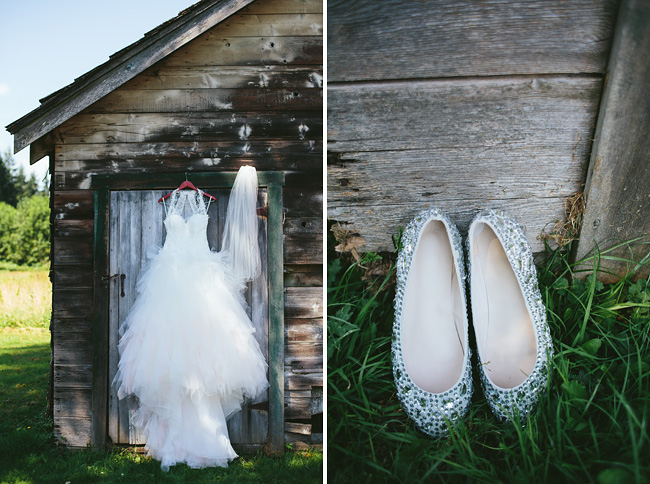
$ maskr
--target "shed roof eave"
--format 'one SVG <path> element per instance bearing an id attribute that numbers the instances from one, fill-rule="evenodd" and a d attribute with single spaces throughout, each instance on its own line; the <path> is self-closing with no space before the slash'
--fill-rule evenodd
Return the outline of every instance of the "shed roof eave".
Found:
<path id="1" fill-rule="evenodd" d="M 42 105 L 5 127 L 14 137 L 14 153 L 18 152 L 49 133 L 58 126 L 176 50 L 252 2 L 254 0 L 203 0 L 181 12 L 176 18 L 167 21 L 146 34 L 136 42 L 110 56 L 109 60 L 76 79 L 73 83 L 43 98 Z M 42 157 L 30 156 L 32 165 Z"/>

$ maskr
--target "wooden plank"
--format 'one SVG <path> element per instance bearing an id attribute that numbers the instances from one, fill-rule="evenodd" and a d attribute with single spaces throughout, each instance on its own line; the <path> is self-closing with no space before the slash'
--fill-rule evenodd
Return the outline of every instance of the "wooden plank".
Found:
<path id="1" fill-rule="evenodd" d="M 290 187 L 299 187 L 304 188 L 315 187 L 322 190 L 323 180 L 322 172 L 312 171 L 294 170 L 296 171 L 290 171 L 286 173 L 285 182 L 285 186 Z M 310 140 L 310 144 L 315 142 Z"/>
<path id="2" fill-rule="evenodd" d="M 130 266 L 129 245 L 131 238 L 130 234 L 132 222 L 131 218 L 130 193 L 118 192 L 120 193 L 111 192 L 111 205 L 113 217 L 117 220 L 109 241 L 109 263 L 113 270 L 111 274 L 125 274 L 125 298 L 121 298 L 121 288 L 117 280 L 111 284 L 109 298 L 109 346 L 109 381 L 114 378 L 119 360 L 117 345 L 119 338 L 119 328 L 128 315 L 132 300 L 132 292 L 128 285 L 132 282 L 133 272 Z M 134 402 L 133 398 L 129 397 L 123 401 L 116 400 L 117 394 L 113 395 L 109 394 L 109 403 L 114 402 L 116 406 L 115 411 L 111 408 L 110 418 L 116 418 L 115 422 L 109 422 L 109 428 L 113 432 L 117 431 L 115 441 L 119 443 L 131 443 L 129 419 L 130 407 Z M 129 297 L 126 296 L 128 290 Z"/>
<path id="3" fill-rule="evenodd" d="M 53 284 L 58 288 L 75 289 L 91 289 L 93 286 L 93 267 L 89 265 L 87 266 L 54 266 L 51 271 L 51 276 Z"/>
<path id="4" fill-rule="evenodd" d="M 625 246 L 608 255 L 639 261 L 648 254 L 648 236 L 650 232 L 650 157 L 650 139 L 648 135 L 650 131 L 650 99 L 648 95 L 650 72 L 650 7 L 647 1 L 623 0 L 608 69 L 609 76 L 600 110 L 585 191 L 587 204 L 576 254 L 578 260 L 588 255 L 596 245 L 602 251 L 624 241 L 644 237 L 644 245 L 638 244 L 632 247 Z M 601 271 L 599 278 L 607 282 L 613 282 L 634 269 L 636 264 L 612 260 L 600 260 Z M 646 265 L 637 272 L 635 276 L 646 278 L 650 273 L 650 266 Z M 593 262 L 589 262 L 582 269 L 593 268 Z"/>
<path id="5" fill-rule="evenodd" d="M 311 424 L 307 424 L 295 422 L 285 422 L 285 432 L 296 434 L 307 435 L 311 435 Z"/>
<path id="6" fill-rule="evenodd" d="M 81 388 L 92 389 L 92 365 L 60 365 L 54 364 L 54 383 L 56 387 L 61 389 L 66 388 Z"/>
<path id="7" fill-rule="evenodd" d="M 281 185 L 277 184 L 267 187 L 268 201 L 267 224 L 268 235 L 269 321 L 269 385 L 269 428 L 268 451 L 273 454 L 279 454 L 284 452 L 284 420 L 284 326 L 285 308 L 283 294 L 282 260 L 283 248 L 282 232 L 283 210 L 283 194 Z"/>
<path id="8" fill-rule="evenodd" d="M 252 159 L 263 158 L 275 159 L 287 155 L 292 157 L 310 155 L 314 160 L 318 158 L 322 159 L 322 142 L 310 140 L 301 141 L 269 140 L 257 140 L 249 141 L 244 140 L 237 142 L 196 142 L 187 141 L 152 143 L 75 144 L 61 145 L 57 153 L 57 168 L 61 161 L 102 160 L 105 165 L 109 159 L 114 172 L 129 170 L 129 163 L 119 166 L 112 165 L 119 160 L 133 160 L 134 158 L 160 160 L 166 160 L 196 158 L 208 158 L 210 162 L 200 161 L 207 169 L 223 164 L 224 159 L 233 156 Z M 56 175 L 63 174 L 67 180 L 75 175 L 79 178 L 87 179 L 88 173 L 76 173 L 68 165 L 68 169 Z M 170 168 L 176 166 L 171 162 Z M 57 179 L 56 184 L 61 185 Z"/>
<path id="9" fill-rule="evenodd" d="M 286 264 L 316 264 L 323 261 L 323 239 L 322 230 L 315 233 L 310 233 L 306 231 L 304 233 L 296 232 L 285 233 L 285 244 L 284 259 Z M 318 224 L 322 226 L 322 220 L 318 220 Z"/>
<path id="10" fill-rule="evenodd" d="M 292 396 L 295 392 L 288 393 L 284 400 L 285 404 L 285 417 L 287 420 L 294 419 L 311 419 L 311 400 L 310 396 L 306 397 L 296 397 Z"/>
<path id="11" fill-rule="evenodd" d="M 84 448 L 90 445 L 91 422 L 91 418 L 78 418 L 60 417 L 54 416 L 54 428 L 53 430 L 55 439 L 62 444 L 74 448 Z"/>
<path id="12" fill-rule="evenodd" d="M 322 111 L 301 111 L 299 112 L 252 113 L 204 112 L 193 112 L 184 114 L 172 113 L 144 113 L 80 114 L 63 124 L 57 131 L 57 144 L 81 144 L 136 143 L 182 141 L 230 141 L 272 139 L 302 140 L 309 139 L 322 139 Z"/>
<path id="13" fill-rule="evenodd" d="M 528 227 L 530 241 L 536 253 L 544 248 L 542 242 L 536 239 L 543 229 L 551 230 L 564 213 L 564 198 L 581 189 L 601 85 L 599 78 L 512 78 L 395 83 L 358 87 L 339 87 L 329 93 L 328 149 L 335 160 L 328 165 L 328 218 L 341 222 L 346 230 L 365 239 L 364 251 L 394 251 L 391 236 L 407 224 L 421 209 L 436 205 L 447 211 L 464 231 L 476 211 L 488 207 L 506 209 Z M 422 113 L 437 113 L 425 122 L 421 122 Z"/>
<path id="14" fill-rule="evenodd" d="M 51 324 L 51 329 L 52 333 L 70 334 L 75 332 L 88 333 L 92 332 L 92 317 L 84 318 L 63 318 L 53 317 Z"/>
<path id="15" fill-rule="evenodd" d="M 190 45 L 183 47 L 159 62 L 157 66 L 163 68 L 174 66 L 189 66 L 224 65 L 229 66 L 252 65 L 309 65 L 318 66 L 323 64 L 323 40 L 321 35 L 294 37 L 264 36 L 250 37 L 224 37 L 215 32 L 205 34 Z"/>
<path id="16" fill-rule="evenodd" d="M 202 42 L 204 36 L 214 36 L 220 38 L 245 37 L 284 37 L 307 36 L 323 36 L 323 13 L 308 13 L 298 16 L 294 14 L 280 13 L 273 13 L 260 15 L 250 13 L 234 14 L 219 24 L 219 27 L 208 31 L 187 46 L 191 47 L 195 42 Z"/>
<path id="17" fill-rule="evenodd" d="M 330 82 L 404 78 L 424 78 L 548 73 L 604 73 L 616 15 L 616 1 L 579 0 L 568 3 L 560 0 L 546 1 L 510 1 L 488 0 L 478 4 L 470 0 L 454 1 L 437 1 L 435 5 L 415 0 L 382 2 L 381 9 L 371 0 L 356 1 L 353 7 L 345 0 L 328 1 L 328 74 Z"/>
<path id="18" fill-rule="evenodd" d="M 91 175 L 96 174 L 106 175 L 110 174 L 137 175 L 145 173 L 153 180 L 160 180 L 165 183 L 164 173 L 181 173 L 184 181 L 185 173 L 210 172 L 217 174 L 223 171 L 237 170 L 241 165 L 248 164 L 253 165 L 259 170 L 265 171 L 290 169 L 298 165 L 302 168 L 309 169 L 322 169 L 322 154 L 310 154 L 303 156 L 286 156 L 278 153 L 264 157 L 246 156 L 224 156 L 224 158 L 171 158 L 167 159 L 161 154 L 159 158 L 139 159 L 136 163 L 133 159 L 119 160 L 114 159 L 74 161 L 56 163 L 60 166 L 65 165 L 66 170 L 58 173 L 55 187 L 64 188 L 75 188 L 82 187 L 89 188 Z M 120 185 L 115 187 L 122 189 L 135 189 L 140 186 L 132 179 L 126 176 L 119 180 Z M 165 172 L 160 171 L 161 164 L 165 166 Z"/>
<path id="19" fill-rule="evenodd" d="M 284 270 L 284 287 L 323 287 L 323 264 L 298 264 L 294 265 L 285 263 Z"/>
<path id="20" fill-rule="evenodd" d="M 54 387 L 54 415 L 55 419 L 60 418 L 88 418 L 92 412 L 92 390 L 84 388 L 58 388 Z"/>
<path id="21" fill-rule="evenodd" d="M 299 187 L 285 187 L 283 191 L 284 203 L 287 218 L 312 217 L 323 217 L 323 196 L 322 187 L 301 186 Z"/>
<path id="22" fill-rule="evenodd" d="M 110 93 L 84 111 L 84 113 L 160 113 L 209 112 L 222 111 L 233 113 L 244 111 L 252 112 L 273 110 L 282 111 L 312 111 L 322 106 L 322 89 L 300 88 L 284 89 L 253 88 L 251 89 L 193 89 L 145 90 L 127 90 L 121 89 Z"/>
<path id="23" fill-rule="evenodd" d="M 70 191 L 60 190 L 56 190 L 52 197 L 53 203 L 52 211 L 55 220 L 73 219 L 76 220 L 93 218 L 93 205 L 92 192 L 85 190 L 74 190 Z M 54 168 L 58 172 L 58 166 Z"/>
<path id="24" fill-rule="evenodd" d="M 242 9 L 237 13 L 246 14 L 263 14 L 286 13 L 304 14 L 311 13 L 323 13 L 323 0 L 271 0 L 262 2 L 253 2 Z"/>
<path id="25" fill-rule="evenodd" d="M 332 208 L 329 215 L 331 221 L 342 221 L 342 226 L 352 234 L 360 234 L 365 242 L 360 251 L 380 251 L 394 252 L 394 245 L 391 236 L 397 235 L 400 227 L 404 228 L 422 209 L 435 206 L 441 207 L 452 219 L 461 231 L 466 231 L 471 221 L 480 210 L 488 208 L 502 210 L 512 215 L 525 227 L 529 243 L 534 253 L 544 252 L 544 244 L 540 237 L 545 233 L 551 232 L 555 224 L 564 218 L 565 198 L 531 198 L 495 200 L 486 199 L 481 201 L 478 194 L 475 199 L 460 200 L 440 198 L 434 201 L 424 202 L 417 206 L 403 204 L 375 206 L 364 212 L 360 210 L 353 213 Z M 580 189 L 580 185 L 576 183 L 576 192 Z"/>
<path id="26" fill-rule="evenodd" d="M 93 289 L 61 289 L 55 288 L 52 293 L 53 315 L 56 318 L 83 318 L 92 316 L 93 312 Z"/>
<path id="27" fill-rule="evenodd" d="M 322 236 L 323 222 L 322 217 L 290 217 L 285 220 L 284 227 L 284 233 L 286 237 L 299 236 L 321 237 L 321 244 L 322 242 Z"/>
<path id="28" fill-rule="evenodd" d="M 72 332 L 68 333 L 52 332 L 52 339 L 54 343 L 53 362 L 56 365 L 75 365 L 80 366 L 92 365 L 93 359 L 93 336 L 92 332 Z"/>
<path id="29" fill-rule="evenodd" d="M 323 222 L 322 217 L 288 217 L 285 221 L 284 231 L 285 239 L 285 245 L 284 258 L 285 264 L 317 264 L 323 262 Z"/>
<path id="30" fill-rule="evenodd" d="M 71 219 L 65 219 L 59 220 L 55 219 L 52 228 L 52 232 L 55 237 L 93 236 L 94 228 L 93 220 L 89 219 L 83 219 L 79 220 Z"/>
<path id="31" fill-rule="evenodd" d="M 30 146 L 30 165 L 35 163 L 44 157 L 52 155 L 54 152 L 54 138 L 51 133 L 47 133 L 33 142 Z"/>
<path id="32" fill-rule="evenodd" d="M 323 290 L 319 287 L 289 287 L 285 289 L 285 316 L 288 318 L 323 318 Z"/>
<path id="33" fill-rule="evenodd" d="M 194 6 L 190 13 L 157 29 L 155 35 L 151 35 L 113 55 L 110 61 L 92 70 L 71 86 L 49 98 L 47 104 L 11 124 L 8 129 L 14 134 L 14 152 L 18 152 L 29 144 L 140 73 L 246 5 L 252 0 L 227 0 L 205 8 L 204 4 Z"/>
<path id="34" fill-rule="evenodd" d="M 293 372 L 298 373 L 313 373 L 322 371 L 323 367 L 323 354 L 315 355 L 316 350 L 313 350 L 311 356 L 290 355 L 286 355 L 285 360 L 285 366 L 290 367 Z"/>
<path id="35" fill-rule="evenodd" d="M 323 386 L 323 374 L 322 369 L 320 372 L 308 373 L 295 373 L 290 370 L 285 370 L 285 390 L 311 390 L 311 386 Z"/>
<path id="36" fill-rule="evenodd" d="M 547 76 L 530 78 L 522 77 L 487 79 L 466 79 L 401 82 L 389 82 L 377 84 L 330 86 L 328 93 L 328 151 L 339 153 L 353 151 L 416 150 L 438 147 L 453 150 L 472 147 L 488 150 L 513 143 L 510 147 L 520 149 L 530 147 L 531 157 L 546 148 L 558 146 L 573 152 L 578 133 L 581 142 L 578 147 L 583 153 L 589 146 L 586 142 L 591 131 L 602 86 L 601 77 L 583 76 L 569 77 Z"/>
<path id="37" fill-rule="evenodd" d="M 94 272 L 94 306 L 93 337 L 93 376 L 92 399 L 92 424 L 91 441 L 93 448 L 102 449 L 106 443 L 108 388 L 108 303 L 108 287 L 102 278 L 107 275 L 108 263 L 108 249 L 107 240 L 108 236 L 109 198 L 108 190 L 97 190 L 94 194 L 95 232 L 93 248 Z"/>
<path id="38" fill-rule="evenodd" d="M 131 190 L 162 189 L 168 188 L 175 189 L 186 179 L 188 173 L 178 172 L 165 172 L 155 174 L 132 174 L 94 175 L 91 186 L 93 190 L 104 189 L 109 189 L 113 190 L 126 188 Z M 192 172 L 193 183 L 205 189 L 229 187 L 233 184 L 238 171 L 221 171 L 209 172 L 203 171 L 201 172 Z M 257 171 L 259 187 L 284 184 L 285 175 L 283 172 L 275 172 Z"/>
<path id="39" fill-rule="evenodd" d="M 285 337 L 288 342 L 322 342 L 323 336 L 323 319 L 308 319 L 298 318 L 296 319 L 285 319 Z"/>
<path id="40" fill-rule="evenodd" d="M 63 265 L 86 265 L 91 264 L 93 259 L 92 254 L 92 243 L 93 239 L 89 237 L 57 237 L 53 237 L 54 249 L 54 260 L 56 264 Z"/>
<path id="41" fill-rule="evenodd" d="M 112 191 L 109 196 L 109 219 L 108 234 L 109 238 L 108 247 L 109 252 L 108 263 L 108 275 L 112 276 L 119 274 L 109 282 L 108 309 L 108 376 L 107 429 L 108 436 L 113 443 L 122 443 L 121 437 L 124 433 L 124 427 L 126 427 L 126 433 L 128 437 L 128 427 L 123 424 L 124 415 L 120 416 L 121 407 L 117 393 L 117 386 L 113 382 L 117 371 L 119 360 L 118 344 L 119 340 L 119 306 L 116 302 L 121 293 L 121 282 L 118 269 L 119 257 L 120 228 L 124 222 L 119 209 L 120 203 L 120 193 Z M 125 416 L 128 418 L 128 411 Z M 119 428 L 121 423 L 123 428 Z"/>
<path id="42" fill-rule="evenodd" d="M 322 358 L 323 352 L 323 344 L 321 340 L 320 342 L 288 342 L 285 346 L 285 357 L 288 359 L 317 358 Z"/>

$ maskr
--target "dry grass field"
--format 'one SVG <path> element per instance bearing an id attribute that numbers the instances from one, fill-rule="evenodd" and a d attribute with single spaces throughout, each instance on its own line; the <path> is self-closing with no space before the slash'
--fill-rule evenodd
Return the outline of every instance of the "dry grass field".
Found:
<path id="1" fill-rule="evenodd" d="M 12 328 L 27 327 L 48 328 L 51 310 L 51 303 L 52 293 L 51 284 L 46 270 L 30 271 L 12 271 L 0 270 L 0 328 Z"/>

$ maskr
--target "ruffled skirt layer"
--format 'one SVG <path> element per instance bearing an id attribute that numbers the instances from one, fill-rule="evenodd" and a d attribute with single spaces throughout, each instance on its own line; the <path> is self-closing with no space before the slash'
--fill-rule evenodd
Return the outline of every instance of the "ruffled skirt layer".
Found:
<path id="1" fill-rule="evenodd" d="M 137 396 L 138 408 L 132 417 L 132 423 L 144 437 L 149 455 L 161 461 L 163 468 L 183 461 L 193 467 L 224 466 L 237 456 L 230 444 L 225 420 L 240 408 L 245 398 L 254 398 L 267 388 L 267 366 L 254 335 L 255 330 L 246 312 L 240 286 L 231 275 L 223 254 L 207 251 L 191 254 L 165 247 L 152 258 L 138 281 L 138 296 L 120 331 L 118 370 L 114 380 L 120 399 L 130 395 Z"/>

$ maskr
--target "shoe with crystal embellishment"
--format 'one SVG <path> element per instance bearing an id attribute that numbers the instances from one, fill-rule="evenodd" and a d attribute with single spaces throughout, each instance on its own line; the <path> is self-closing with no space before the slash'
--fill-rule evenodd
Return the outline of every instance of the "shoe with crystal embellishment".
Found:
<path id="1" fill-rule="evenodd" d="M 392 352 L 394 376 L 398 395 L 405 411 L 421 431 L 433 437 L 445 437 L 449 431 L 448 427 L 464 417 L 468 410 L 472 393 L 472 383 L 465 288 L 465 273 L 461 237 L 455 225 L 438 209 L 429 209 L 419 214 L 407 227 L 403 235 L 403 247 L 398 257 Z"/>
<path id="2" fill-rule="evenodd" d="M 546 319 L 546 313 L 538 286 L 533 256 L 522 226 L 502 212 L 489 210 L 478 214 L 471 223 L 467 239 L 468 266 L 472 317 L 477 347 L 481 381 L 488 402 L 494 414 L 500 419 L 514 420 L 518 417 L 523 424 L 528 414 L 534 409 L 540 396 L 546 391 L 549 375 L 549 361 L 552 355 L 552 343 Z"/>

